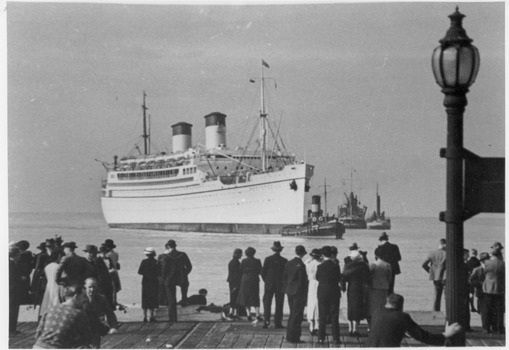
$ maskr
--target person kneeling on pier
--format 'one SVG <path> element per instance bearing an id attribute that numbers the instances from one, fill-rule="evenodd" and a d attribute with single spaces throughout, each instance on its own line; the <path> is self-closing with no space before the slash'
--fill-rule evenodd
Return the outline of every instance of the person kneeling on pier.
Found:
<path id="1" fill-rule="evenodd" d="M 117 319 L 112 307 L 106 297 L 98 292 L 97 280 L 92 277 L 85 279 L 84 293 L 79 296 L 77 300 L 82 310 L 83 310 L 89 321 L 92 334 L 90 341 L 95 348 L 100 348 L 101 338 L 106 335 L 116 333 L 118 328 Z"/>
<path id="2" fill-rule="evenodd" d="M 187 302 L 183 303 L 183 299 L 176 304 L 178 305 L 184 306 L 199 305 L 206 305 L 207 301 L 206 297 L 208 293 L 209 292 L 205 289 L 203 288 L 199 290 L 199 294 L 195 294 L 187 298 Z"/>
<path id="3" fill-rule="evenodd" d="M 445 340 L 461 332 L 462 328 L 458 323 L 446 324 L 445 331 L 441 334 L 433 334 L 424 330 L 418 325 L 413 320 L 408 313 L 403 312 L 404 299 L 402 295 L 392 294 L 387 297 L 385 307 L 376 312 L 372 319 L 371 331 L 367 340 L 366 347 L 400 347 L 403 338 L 407 332 L 415 339 L 429 345 L 444 345 Z"/>

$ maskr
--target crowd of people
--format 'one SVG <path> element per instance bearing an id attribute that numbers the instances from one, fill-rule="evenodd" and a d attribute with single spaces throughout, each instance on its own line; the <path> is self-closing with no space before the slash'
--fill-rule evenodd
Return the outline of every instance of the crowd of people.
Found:
<path id="1" fill-rule="evenodd" d="M 341 271 L 337 246 L 325 246 L 308 251 L 301 244 L 295 247 L 293 260 L 280 255 L 284 248 L 278 240 L 269 248 L 274 252 L 262 261 L 256 257 L 256 248 L 250 247 L 244 250 L 236 248 L 228 265 L 229 303 L 219 309 L 225 311 L 224 319 L 229 321 L 244 317 L 255 325 L 261 321 L 264 328 L 283 329 L 283 308 L 286 295 L 290 312 L 286 327 L 286 341 L 299 344 L 304 317 L 308 321 L 310 333 L 317 336 L 319 343 L 324 342 L 326 326 L 330 324 L 333 341 L 340 345 L 339 322 L 340 299 L 345 293 L 349 336 L 360 336 L 358 325 L 365 320 L 368 325 L 368 344 L 375 346 L 398 346 L 405 332 L 426 343 L 436 345 L 461 331 L 462 327 L 458 324 L 448 325 L 442 335 L 433 335 L 422 330 L 403 310 L 403 296 L 394 293 L 396 275 L 402 273 L 399 264 L 402 258 L 398 246 L 390 242 L 387 233 L 383 232 L 373 253 L 374 258 L 370 263 L 367 254 L 355 242 L 350 246 Z M 73 347 L 77 345 L 99 347 L 102 336 L 117 330 L 117 321 L 113 310 L 123 307 L 116 302 L 116 295 L 121 288 L 118 272 L 120 268 L 114 242 L 109 238 L 101 246 L 85 245 L 83 257 L 77 255 L 75 242 L 63 242 L 59 236 L 39 244 L 39 254 L 31 254 L 28 241 L 12 242 L 9 248 L 10 294 L 10 332 L 15 334 L 19 305 L 27 304 L 40 305 L 36 347 Z M 207 290 L 201 289 L 198 295 L 188 296 L 190 274 L 193 267 L 187 253 L 177 250 L 177 243 L 171 239 L 165 244 L 164 253 L 157 255 L 154 247 L 144 248 L 145 258 L 139 265 L 138 274 L 142 276 L 142 296 L 143 322 L 156 322 L 155 309 L 167 305 L 169 322 L 177 322 L 177 306 L 201 305 L 198 310 L 211 310 L 219 307 L 214 305 L 206 306 Z M 481 253 L 478 259 L 476 249 L 465 250 L 465 262 L 469 287 L 465 308 L 481 314 L 483 329 L 487 332 L 504 332 L 505 267 L 502 255 L 503 246 L 497 241 L 492 247 L 491 254 Z M 445 252 L 446 242 L 442 239 L 437 250 L 430 253 L 422 266 L 428 272 L 435 288 L 434 310 L 439 311 L 446 278 Z M 260 279 L 264 282 L 263 297 L 260 301 Z M 59 322 L 66 326 L 55 331 L 54 324 Z M 181 288 L 181 300 L 177 303 L 177 287 Z M 463 328 L 470 331 L 469 318 Z M 77 329 L 81 330 L 80 337 L 72 335 Z M 271 314 L 273 301 L 275 305 L 273 319 Z M 259 311 L 263 301 L 263 314 Z"/>
<path id="2" fill-rule="evenodd" d="M 470 324 L 470 313 L 475 312 L 480 313 L 483 331 L 487 333 L 495 332 L 501 334 L 505 334 L 504 318 L 505 308 L 505 264 L 502 253 L 503 247 L 500 242 L 496 242 L 490 247 L 491 253 L 484 252 L 479 255 L 476 249 L 464 249 L 464 260 L 466 275 L 467 286 L 465 298 L 465 305 L 464 309 L 466 317 L 465 331 L 472 331 Z M 441 301 L 446 282 L 446 239 L 439 239 L 438 249 L 431 251 L 422 266 L 429 274 L 429 279 L 433 281 L 435 294 L 433 308 L 434 311 L 440 311 L 441 307 Z M 473 299 L 477 299 L 476 304 Z"/>
<path id="3" fill-rule="evenodd" d="M 75 242 L 64 242 L 60 236 L 46 240 L 37 246 L 39 253 L 33 254 L 29 249 L 31 244 L 27 241 L 11 242 L 9 246 L 9 331 L 11 335 L 18 333 L 16 329 L 20 305 L 28 305 L 39 306 L 35 348 L 49 348 L 100 347 L 101 336 L 116 332 L 118 325 L 114 310 L 124 308 L 117 302 L 116 295 L 121 289 L 118 271 L 120 269 L 119 256 L 115 251 L 116 247 L 112 239 L 108 239 L 98 247 L 91 244 L 83 248 L 84 256 L 80 256 L 75 252 L 78 248 Z"/>

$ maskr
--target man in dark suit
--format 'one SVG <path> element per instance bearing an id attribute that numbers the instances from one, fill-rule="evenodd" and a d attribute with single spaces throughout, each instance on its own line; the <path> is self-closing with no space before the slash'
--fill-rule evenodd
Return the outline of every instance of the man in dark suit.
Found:
<path id="1" fill-rule="evenodd" d="M 339 330 L 339 309 L 341 293 L 340 284 L 341 278 L 340 267 L 332 259 L 333 257 L 331 247 L 325 245 L 322 249 L 322 254 L 324 259 L 317 269 L 316 276 L 318 283 L 317 298 L 318 296 L 319 322 L 318 342 L 322 344 L 324 343 L 327 320 L 331 320 L 332 330 L 332 336 L 336 345 L 340 345 Z"/>
<path id="2" fill-rule="evenodd" d="M 77 247 L 75 243 L 71 241 L 63 244 L 63 249 L 65 256 L 61 260 L 56 273 L 56 282 L 64 287 L 75 284 L 78 285 L 83 286 L 85 279 L 91 274 L 91 267 L 85 258 L 77 255 L 74 252 Z M 63 293 L 62 298 L 63 300 Z"/>
<path id="3" fill-rule="evenodd" d="M 477 251 L 476 249 L 472 249 L 470 250 L 471 256 L 468 251 L 469 250 L 465 250 L 464 256 L 466 260 L 467 276 L 467 280 L 471 275 L 473 271 L 475 268 L 480 266 L 480 261 L 477 257 Z M 469 298 L 468 296 L 470 310 L 473 312 L 477 312 L 477 310 L 474 305 L 474 287 L 469 284 L 468 286 L 469 292 Z"/>
<path id="4" fill-rule="evenodd" d="M 86 245 L 84 252 L 86 253 L 85 258 L 89 265 L 89 272 L 86 278 L 94 278 L 96 281 L 96 287 L 101 295 L 103 295 L 110 304 L 112 308 L 116 307 L 113 301 L 113 283 L 108 268 L 105 263 L 103 259 L 97 257 L 98 251 L 97 246 L 93 245 Z"/>
<path id="5" fill-rule="evenodd" d="M 374 255 L 379 257 L 383 260 L 387 262 L 391 265 L 392 276 L 391 280 L 389 284 L 389 288 L 388 295 L 392 294 L 394 291 L 395 280 L 395 276 L 401 273 L 399 262 L 401 260 L 401 256 L 400 251 L 398 246 L 389 242 L 389 238 L 386 232 L 383 232 L 379 238 L 379 246 L 375 250 Z"/>
<path id="6" fill-rule="evenodd" d="M 301 335 L 301 325 L 303 318 L 303 314 L 307 299 L 308 285 L 308 279 L 305 265 L 301 258 L 307 254 L 305 249 L 302 245 L 298 245 L 295 249 L 296 257 L 288 262 L 285 267 L 283 280 L 285 293 L 288 295 L 288 301 L 290 312 L 287 328 L 286 339 L 288 342 L 297 343 L 301 343 L 300 337 Z"/>
<path id="7" fill-rule="evenodd" d="M 20 253 L 19 247 L 14 244 L 9 246 L 9 334 L 14 335 L 20 332 L 16 330 L 19 313 L 19 310 L 23 288 L 22 275 L 20 270 L 18 264 Z"/>
<path id="8" fill-rule="evenodd" d="M 240 260 L 243 254 L 242 249 L 236 248 L 233 253 L 233 256 L 231 260 L 228 265 L 228 273 L 227 282 L 229 283 L 230 299 L 230 307 L 231 313 L 227 317 L 234 317 L 234 318 L 239 316 L 239 309 L 237 305 L 237 298 L 240 290 L 241 278 L 242 274 L 240 270 Z"/>
<path id="9" fill-rule="evenodd" d="M 435 296 L 433 310 L 436 311 L 440 311 L 441 301 L 442 294 L 445 287 L 446 275 L 446 239 L 440 239 L 438 249 L 429 253 L 428 257 L 421 266 L 429 273 L 429 279 L 434 282 Z"/>
<path id="10" fill-rule="evenodd" d="M 414 338 L 429 345 L 443 346 L 446 339 L 455 335 L 461 331 L 461 326 L 457 323 L 450 325 L 446 324 L 445 331 L 441 334 L 433 334 L 424 330 L 412 320 L 409 314 L 403 312 L 404 299 L 401 295 L 395 294 L 391 294 L 387 298 L 385 307 L 374 314 L 372 321 L 371 330 L 365 347 L 400 347 L 401 341 L 407 332 Z"/>
<path id="11" fill-rule="evenodd" d="M 505 300 L 505 264 L 502 255 L 503 245 L 499 242 L 495 242 L 491 247 L 491 258 L 485 261 L 485 269 L 484 267 L 485 278 L 483 284 L 483 296 L 488 318 L 487 323 L 492 326 L 492 330 L 501 334 L 505 334 L 504 320 Z M 490 329 L 488 325 L 488 332 Z"/>
<path id="12" fill-rule="evenodd" d="M 263 300 L 264 310 L 264 323 L 263 328 L 266 329 L 270 325 L 272 298 L 275 297 L 275 311 L 274 320 L 275 328 L 283 328 L 282 324 L 284 300 L 284 293 L 283 278 L 286 264 L 288 260 L 280 255 L 280 254 L 283 249 L 279 241 L 275 241 L 271 248 L 274 252 L 274 254 L 266 258 L 263 265 L 261 276 L 265 284 Z"/>
<path id="13" fill-rule="evenodd" d="M 166 293 L 168 304 L 169 322 L 177 322 L 177 314 L 176 287 L 180 286 L 182 295 L 182 299 L 179 305 L 186 306 L 187 304 L 187 293 L 189 285 L 188 275 L 192 269 L 191 263 L 187 254 L 176 250 L 176 242 L 173 240 L 169 240 L 166 245 L 166 248 L 170 250 L 169 253 L 161 255 L 162 274 L 161 274 Z"/>

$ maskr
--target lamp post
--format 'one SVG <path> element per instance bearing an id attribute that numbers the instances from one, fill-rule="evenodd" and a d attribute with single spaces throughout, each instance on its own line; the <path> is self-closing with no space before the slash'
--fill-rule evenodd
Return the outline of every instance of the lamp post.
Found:
<path id="1" fill-rule="evenodd" d="M 466 270 L 463 259 L 464 238 L 463 223 L 465 219 L 464 210 L 464 187 L 463 183 L 464 163 L 463 134 L 463 114 L 467 103 L 466 94 L 470 85 L 474 82 L 478 72 L 480 59 L 478 49 L 471 44 L 472 40 L 467 35 L 462 26 L 463 15 L 456 8 L 455 12 L 449 16 L 451 20 L 451 26 L 437 48 L 432 53 L 432 68 L 437 83 L 442 87 L 442 91 L 445 95 L 444 104 L 447 115 L 447 148 L 441 150 L 441 156 L 446 158 L 447 162 L 446 197 L 446 212 L 440 213 L 440 219 L 446 222 L 446 264 L 447 274 L 445 295 L 446 299 L 446 318 L 449 323 L 459 322 L 464 328 L 468 309 L 466 302 Z M 458 346 L 465 346 L 465 333 L 463 332 L 456 337 L 452 339 L 449 345 Z"/>

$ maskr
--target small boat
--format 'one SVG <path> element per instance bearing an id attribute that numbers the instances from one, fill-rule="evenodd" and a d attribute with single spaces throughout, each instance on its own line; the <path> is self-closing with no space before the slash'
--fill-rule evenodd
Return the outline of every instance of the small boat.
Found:
<path id="1" fill-rule="evenodd" d="M 377 185 L 377 210 L 373 212 L 371 216 L 367 219 L 367 228 L 369 229 L 390 230 L 391 228 L 391 219 L 387 217 L 386 219 L 385 214 L 385 212 L 380 212 L 381 202 L 381 198 L 379 194 L 378 193 L 378 183 Z"/>
<path id="2" fill-rule="evenodd" d="M 283 236 L 292 236 L 315 237 L 324 237 L 331 236 L 341 240 L 345 232 L 345 226 L 335 217 L 324 216 L 323 212 L 320 208 L 320 196 L 316 195 L 312 197 L 312 208 L 308 213 L 308 221 L 300 225 L 288 225 L 281 228 L 280 233 Z"/>

